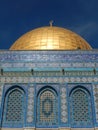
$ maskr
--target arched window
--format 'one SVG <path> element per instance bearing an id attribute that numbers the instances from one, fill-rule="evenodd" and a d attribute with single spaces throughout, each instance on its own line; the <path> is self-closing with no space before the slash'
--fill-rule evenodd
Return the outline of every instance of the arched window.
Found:
<path id="1" fill-rule="evenodd" d="M 3 119 L 3 124 L 7 124 L 7 123 L 13 126 L 13 125 L 21 123 L 23 124 L 24 118 L 24 106 L 25 94 L 23 90 L 18 87 L 15 87 L 9 90 L 8 91 L 5 96 L 4 106 Z"/>
<path id="2" fill-rule="evenodd" d="M 85 88 L 81 87 L 77 87 L 71 92 L 70 97 L 70 109 L 71 123 L 72 127 L 83 127 L 87 126 L 89 127 L 93 125 L 92 118 L 92 113 L 91 100 L 91 96 L 89 92 Z"/>
<path id="3" fill-rule="evenodd" d="M 40 125 L 45 125 L 43 126 L 47 125 L 45 126 L 57 125 L 58 123 L 58 105 L 57 94 L 53 89 L 48 87 L 49 88 L 45 88 L 39 92 L 38 96 L 37 105 L 37 124 Z"/>

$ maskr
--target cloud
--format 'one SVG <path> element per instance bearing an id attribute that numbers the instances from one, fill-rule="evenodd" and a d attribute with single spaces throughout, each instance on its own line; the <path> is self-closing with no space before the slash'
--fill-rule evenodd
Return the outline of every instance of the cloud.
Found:
<path id="1" fill-rule="evenodd" d="M 85 39 L 89 44 L 90 42 L 90 45 L 94 48 L 98 48 L 98 34 L 97 36 L 98 32 L 98 24 L 95 22 L 85 22 L 87 23 L 82 23 L 78 25 L 75 24 L 73 28 L 73 25 L 70 29 L 74 32 L 75 32 Z"/>
<path id="2" fill-rule="evenodd" d="M 86 39 L 90 39 L 91 36 L 98 32 L 98 24 L 94 22 L 90 22 L 76 26 L 72 27 L 72 31 L 73 30 L 80 35 L 86 38 Z"/>

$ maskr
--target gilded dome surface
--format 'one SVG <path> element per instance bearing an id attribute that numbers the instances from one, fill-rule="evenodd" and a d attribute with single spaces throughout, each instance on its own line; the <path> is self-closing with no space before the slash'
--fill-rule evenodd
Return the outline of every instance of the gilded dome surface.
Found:
<path id="1" fill-rule="evenodd" d="M 92 49 L 90 45 L 81 37 L 75 33 L 69 30 L 63 28 L 52 26 L 47 26 L 49 27 L 44 27 L 38 28 L 28 32 L 22 36 L 17 40 L 15 42 L 10 48 L 10 50 L 74 50 L 79 49 L 84 50 L 88 50 Z"/>

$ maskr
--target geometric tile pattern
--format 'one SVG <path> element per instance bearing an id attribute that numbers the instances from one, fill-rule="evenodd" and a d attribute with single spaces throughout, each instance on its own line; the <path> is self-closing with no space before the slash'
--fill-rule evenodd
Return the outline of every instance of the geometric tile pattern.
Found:
<path id="1" fill-rule="evenodd" d="M 5 99 L 4 108 L 3 123 L 8 123 L 13 124 L 13 123 L 17 124 L 18 123 L 23 123 L 24 119 L 24 92 L 20 89 L 16 87 L 16 88 L 9 90 L 6 95 Z"/>
<path id="2" fill-rule="evenodd" d="M 84 76 L 94 76 L 94 73 L 92 68 L 89 72 L 87 69 L 85 72 L 85 69 L 81 71 L 78 70 L 78 71 L 73 70 L 75 71 L 71 71 L 67 70 L 64 72 L 64 76 L 69 76 L 67 77 L 72 76 L 81 76 L 79 75 Z M 34 72 L 33 76 L 37 77 L 36 76 L 38 77 L 47 76 L 49 77 L 54 76 L 55 77 L 62 76 L 62 71 L 54 71 L 56 70 L 50 72 L 48 71 L 34 71 Z M 14 72 L 4 72 L 3 76 L 4 75 L 6 77 L 15 77 L 13 76 L 17 77 L 21 76 L 19 77 L 25 77 L 32 76 L 32 73 L 30 71 L 26 72 L 22 71 L 23 72 L 17 72 L 17 74 L 14 70 Z M 22 82 L 22 79 L 20 79 L 20 82 Z M 98 75 L 97 71 L 96 74 L 97 75 Z"/>
<path id="3" fill-rule="evenodd" d="M 46 89 L 42 91 L 41 91 L 38 96 L 37 111 L 37 123 L 40 125 L 45 125 L 50 126 L 48 125 L 52 126 L 50 125 L 56 125 L 58 122 L 58 108 L 57 110 L 58 106 L 57 96 L 56 93 L 51 89 Z"/>
<path id="4" fill-rule="evenodd" d="M 93 85 L 93 90 L 94 98 L 95 108 L 96 118 L 96 122 L 98 122 L 98 84 L 94 84 L 96 85 Z"/>
<path id="5" fill-rule="evenodd" d="M 27 83 L 29 84 L 34 83 L 35 85 L 34 87 L 32 86 L 29 87 L 27 91 L 26 87 L 25 89 L 28 93 L 26 98 L 27 100 L 27 104 L 26 108 L 27 108 L 26 118 L 24 123 L 24 127 L 25 127 L 25 122 L 28 127 L 29 126 L 35 122 L 37 121 L 37 124 L 34 124 L 36 128 L 37 125 L 42 126 L 51 127 L 54 125 L 59 125 L 57 126 L 62 127 L 65 125 L 71 126 L 70 121 L 70 114 L 72 114 L 72 118 L 74 121 L 73 126 L 77 126 L 86 127 L 86 125 L 91 126 L 91 120 L 93 120 L 89 118 L 90 112 L 93 116 L 94 120 L 96 118 L 97 123 L 93 124 L 96 126 L 98 123 L 98 50 L 87 51 L 83 51 L 77 50 L 75 51 L 13 51 L 0 51 L 0 68 L 4 69 L 3 76 L 0 72 L 0 97 L 2 97 L 2 93 L 3 85 L 7 83 L 8 84 L 12 83 L 13 84 L 18 84 L 22 83 L 23 84 Z M 18 119 L 18 115 L 13 117 L 10 117 L 15 114 L 13 114 L 14 108 L 13 110 L 14 107 L 17 113 L 17 111 L 16 106 L 20 107 L 16 102 L 15 104 L 17 105 L 12 108 L 13 103 L 9 103 L 7 107 L 3 107 L 9 109 L 4 109 L 4 115 L 9 114 L 9 117 L 5 116 L 3 118 L 4 127 L 6 123 L 10 124 L 12 120 L 16 119 L 18 123 L 19 122 L 18 120 L 22 119 L 20 115 L 22 115 L 22 111 L 20 114 Z M 71 109 L 69 98 L 67 93 L 71 93 L 69 92 L 76 86 L 73 84 L 78 84 L 78 83 L 83 85 L 83 84 L 87 83 L 87 86 L 85 85 L 88 90 L 89 91 L 79 91 L 75 93 L 73 93 L 73 95 L 68 94 L 73 97 L 72 98 L 73 103 L 72 104 L 72 113 L 70 113 L 70 107 Z M 66 92 L 66 87 L 64 86 L 60 86 L 60 94 L 56 94 L 55 89 L 58 93 L 59 91 L 56 87 L 54 87 L 54 84 L 58 84 L 58 86 L 61 82 L 61 84 L 65 84 L 67 83 L 72 85 L 72 87 L 68 86 Z M 42 86 L 45 86 L 43 90 L 42 91 L 42 87 L 40 89 L 36 90 L 39 94 L 38 97 L 35 97 L 35 87 L 39 87 L 38 83 Z M 91 94 L 92 88 L 88 85 L 93 83 L 96 84 L 93 88 L 94 99 L 95 103 L 93 107 L 93 103 L 92 92 Z M 92 98 L 92 109 L 96 108 L 95 109 L 96 117 L 92 113 L 92 110 L 90 109 L 91 103 L 91 99 L 89 98 Z M 53 84 L 54 89 L 52 91 L 52 87 L 48 88 L 44 85 L 47 84 Z M 37 109 L 35 106 L 34 98 L 37 103 Z M 34 73 L 32 74 L 30 69 L 34 69 Z M 36 108 L 38 112 L 34 113 L 34 112 L 34 108 Z M 61 120 L 58 121 L 58 115 L 60 115 Z M 13 95 L 13 99 L 18 100 L 16 98 L 18 94 L 14 97 Z M 6 98 L 7 100 L 8 99 L 7 95 L 8 95 L 10 91 L 6 94 Z M 64 71 L 66 72 L 62 73 L 62 69 L 66 70 Z M 37 113 L 37 119 L 35 120 L 36 117 L 34 117 Z M 4 93 L 5 91 L 7 87 L 5 85 Z M 94 74 L 94 67 L 96 71 Z M 86 94 L 88 94 L 88 98 L 87 99 Z M 12 125 L 13 127 L 15 123 L 15 121 Z M 21 104 L 21 100 L 18 102 Z M 60 106 L 58 106 L 58 103 L 60 103 Z M 78 119 L 79 121 L 80 122 L 75 121 Z M 89 107 L 87 107 L 87 102 L 88 104 Z M 11 102 L 12 99 L 9 98 Z M 79 116 L 78 118 L 76 112 Z M 82 114 L 80 116 L 80 113 L 84 113 Z M 18 127 L 19 125 L 14 126 Z M 44 71 L 40 70 L 43 69 Z M 9 111 L 12 110 L 11 112 Z"/>
<path id="6" fill-rule="evenodd" d="M 2 97 L 3 85 L 4 84 L 0 84 L 0 106 L 1 108 L 1 103 Z"/>
<path id="7" fill-rule="evenodd" d="M 88 126 L 86 125 L 92 126 L 93 122 L 92 116 L 92 112 L 91 99 L 90 95 L 87 90 L 83 89 L 85 88 L 77 87 L 79 88 L 75 88 L 71 93 L 70 98 L 70 113 L 71 123 L 72 127 L 77 126 L 77 127 L 84 126 Z"/>
<path id="8" fill-rule="evenodd" d="M 28 92 L 28 100 L 27 113 L 27 122 L 29 123 L 33 122 L 34 116 L 34 87 L 32 86 L 33 87 L 29 87 Z"/>
<path id="9" fill-rule="evenodd" d="M 0 51 L 0 60 L 1 62 L 6 61 L 12 60 L 13 61 L 30 61 L 34 62 L 37 61 L 35 62 L 46 61 L 61 61 L 62 58 L 63 60 L 64 61 L 68 61 L 68 62 L 72 61 L 73 62 L 78 60 L 81 63 L 82 60 L 86 61 L 87 60 L 91 62 L 92 61 L 98 61 L 98 52 L 97 50 L 87 51 L 81 51 L 81 54 L 80 51 L 76 50 L 78 51 L 26 51 L 28 52 L 24 51 L 19 51 L 21 52 L 17 51 L 16 52 L 8 51 Z"/>
<path id="10" fill-rule="evenodd" d="M 34 82 L 39 83 L 69 83 L 67 82 L 71 83 L 76 82 L 77 83 L 81 82 L 82 83 L 89 83 L 93 82 L 97 83 L 98 81 L 98 77 L 91 76 L 93 77 L 90 76 L 86 77 L 88 76 L 78 77 L 73 77 L 75 76 L 71 77 L 73 76 L 67 77 L 46 77 L 42 76 L 44 77 L 0 77 L 0 81 L 2 84 L 5 83 L 17 83 L 15 82 L 20 83 L 36 83 Z"/>
<path id="11" fill-rule="evenodd" d="M 28 67 L 32 68 L 37 67 L 57 67 L 68 68 L 75 67 L 73 68 L 81 67 L 85 68 L 83 67 L 94 67 L 92 68 L 97 67 L 98 67 L 98 62 L 94 63 L 90 62 L 90 60 L 87 64 L 84 60 L 84 64 L 83 62 L 77 62 L 79 61 L 75 62 L 70 62 L 72 63 L 68 62 L 70 63 L 66 62 L 64 62 L 60 63 L 62 62 L 48 63 L 47 62 L 43 63 L 44 62 L 40 63 L 38 61 L 37 65 L 36 63 L 13 63 L 15 62 L 11 63 L 7 62 L 9 63 L 1 63 L 3 62 L 0 63 L 1 67 L 5 67 L 3 68 L 10 67 L 8 68 L 15 67 L 20 67 L 18 68 Z"/>
<path id="12" fill-rule="evenodd" d="M 67 94 L 66 89 L 67 88 L 63 87 L 62 86 L 60 95 L 61 99 L 61 106 L 60 104 L 61 108 L 61 122 L 66 123 L 68 120 L 68 116 L 67 103 Z"/>

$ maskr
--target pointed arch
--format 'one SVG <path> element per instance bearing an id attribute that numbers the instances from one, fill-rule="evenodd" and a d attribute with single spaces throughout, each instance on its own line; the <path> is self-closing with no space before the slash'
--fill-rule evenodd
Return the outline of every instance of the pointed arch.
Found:
<path id="1" fill-rule="evenodd" d="M 48 86 L 44 87 L 39 91 L 39 92 L 37 96 L 37 124 L 39 125 L 48 126 L 57 125 L 58 123 L 58 97 L 57 93 L 52 87 Z"/>
<path id="2" fill-rule="evenodd" d="M 88 125 L 89 126 L 93 125 L 92 109 L 91 99 L 91 95 L 89 91 L 84 87 L 80 86 L 76 86 L 71 92 L 69 96 L 70 96 L 70 112 L 71 126 L 74 127 L 81 127 L 85 126 L 84 127 Z"/>
<path id="3" fill-rule="evenodd" d="M 13 86 L 9 88 L 5 94 L 4 105 L 3 118 L 3 122 L 2 120 L 3 125 L 5 124 L 9 124 L 12 128 L 13 125 L 22 124 L 23 126 L 24 119 L 24 115 L 25 99 L 25 93 L 23 89 L 19 86 Z"/>

